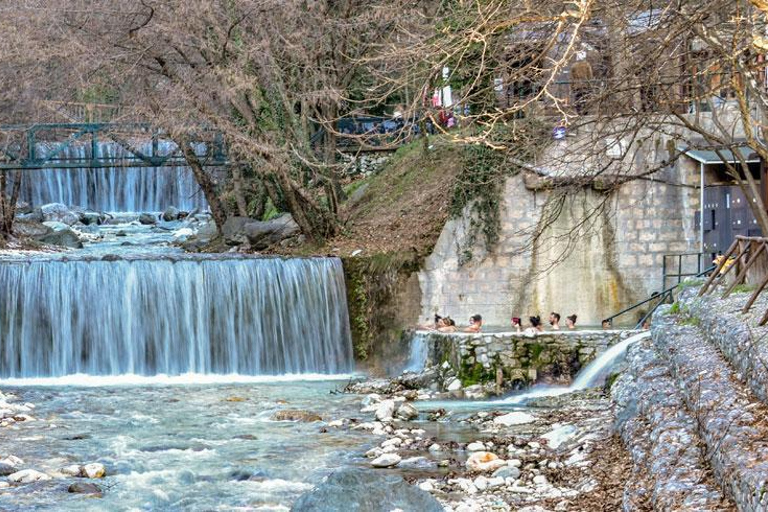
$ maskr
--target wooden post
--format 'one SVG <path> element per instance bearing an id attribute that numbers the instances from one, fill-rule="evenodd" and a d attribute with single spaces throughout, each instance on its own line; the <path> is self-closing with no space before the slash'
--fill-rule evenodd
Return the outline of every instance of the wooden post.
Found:
<path id="1" fill-rule="evenodd" d="M 768 275 L 766 275 L 762 282 L 754 292 L 742 310 L 742 313 L 746 313 L 751 307 L 759 295 L 768 284 Z"/>
<path id="2" fill-rule="evenodd" d="M 703 296 L 707 291 L 709 287 L 715 279 L 719 274 L 725 264 L 738 246 L 738 240 L 734 240 L 734 241 L 728 250 L 723 256 L 722 260 L 718 264 L 716 269 L 712 273 L 699 291 L 698 296 Z"/>
<path id="3" fill-rule="evenodd" d="M 766 248 L 765 242 L 762 242 L 759 247 L 748 259 L 734 281 L 727 289 L 722 296 L 723 299 L 727 298 L 732 292 L 738 284 L 744 280 L 748 271 L 748 270 Z"/>

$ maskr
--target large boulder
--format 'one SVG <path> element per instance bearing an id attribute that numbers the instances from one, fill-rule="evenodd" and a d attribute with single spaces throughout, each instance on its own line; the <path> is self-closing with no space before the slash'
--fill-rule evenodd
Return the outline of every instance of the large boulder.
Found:
<path id="1" fill-rule="evenodd" d="M 313 490 L 306 493 L 297 500 L 290 510 L 294 512 L 390 512 L 394 510 L 428 512 L 441 512 L 443 508 L 438 501 L 427 492 L 407 483 L 399 476 L 385 472 L 353 468 L 335 472 Z"/>
<path id="2" fill-rule="evenodd" d="M 65 205 L 60 203 L 50 203 L 40 207 L 40 211 L 42 215 L 43 221 L 52 221 L 61 222 L 69 226 L 73 225 L 79 221 L 79 216 Z"/>
<path id="3" fill-rule="evenodd" d="M 51 476 L 33 469 L 25 469 L 12 474 L 7 477 L 9 482 L 20 483 L 30 483 L 40 481 L 51 480 Z"/>
<path id="4" fill-rule="evenodd" d="M 13 228 L 14 234 L 20 237 L 38 240 L 54 232 L 53 229 L 36 220 L 26 218 L 22 219 L 17 219 L 14 221 Z"/>
<path id="5" fill-rule="evenodd" d="M 226 243 L 230 245 L 240 245 L 248 242 L 254 250 L 262 250 L 283 240 L 299 234 L 299 228 L 290 214 L 285 214 L 268 221 L 258 221 L 245 217 L 229 217 L 222 228 L 222 235 Z"/>
<path id="6" fill-rule="evenodd" d="M 153 225 L 157 223 L 157 218 L 154 214 L 146 213 L 141 213 L 139 216 L 138 220 L 140 224 L 145 225 Z"/>
<path id="7" fill-rule="evenodd" d="M 56 245 L 72 248 L 83 248 L 83 244 L 77 234 L 68 228 L 57 231 L 55 231 L 38 239 L 40 241 L 47 244 Z"/>
<path id="8" fill-rule="evenodd" d="M 87 226 L 90 225 L 96 225 L 100 224 L 105 220 L 105 216 L 97 212 L 89 211 L 84 211 L 79 214 L 79 219 L 81 223 Z"/>
<path id="9" fill-rule="evenodd" d="M 170 206 L 162 213 L 161 217 L 163 221 L 169 222 L 177 220 L 180 218 L 180 212 L 176 207 Z"/>
<path id="10" fill-rule="evenodd" d="M 299 234 L 301 230 L 290 214 L 284 214 L 274 219 L 264 222 L 253 222 L 246 225 L 245 230 L 247 239 L 253 249 L 258 250 L 262 250 L 283 240 Z"/>

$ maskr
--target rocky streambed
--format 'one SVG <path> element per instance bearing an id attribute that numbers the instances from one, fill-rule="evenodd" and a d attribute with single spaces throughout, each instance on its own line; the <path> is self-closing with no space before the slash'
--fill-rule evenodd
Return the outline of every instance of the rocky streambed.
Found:
<path id="1" fill-rule="evenodd" d="M 368 414 L 368 420 L 358 424 L 350 420 L 337 423 L 336 427 L 367 430 L 379 439 L 379 443 L 365 453 L 371 467 L 399 474 L 436 498 L 446 510 L 463 512 L 492 510 L 559 511 L 615 510 L 620 507 L 629 458 L 614 433 L 612 404 L 600 389 L 569 395 L 539 399 L 522 407 L 500 402 L 430 400 L 430 391 L 402 389 L 393 391 L 393 385 L 384 381 L 368 381 L 351 386 L 349 390 L 365 394 L 361 401 L 361 414 Z"/>

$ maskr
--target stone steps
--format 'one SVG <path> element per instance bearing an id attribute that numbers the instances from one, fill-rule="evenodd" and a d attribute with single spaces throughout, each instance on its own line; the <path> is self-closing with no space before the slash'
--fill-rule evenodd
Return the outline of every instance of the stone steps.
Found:
<path id="1" fill-rule="evenodd" d="M 644 510 L 651 506 L 654 510 L 718 511 L 733 509 L 733 505 L 726 500 L 711 477 L 709 465 L 705 460 L 695 422 L 687 411 L 682 398 L 677 391 L 669 368 L 649 339 L 630 346 L 627 358 L 629 369 L 612 386 L 612 396 L 617 405 L 617 428 L 633 460 L 633 472 L 628 477 L 623 499 L 624 511 Z"/>
<path id="2" fill-rule="evenodd" d="M 688 320 L 683 316 L 670 315 L 668 307 L 655 315 L 652 340 L 657 354 L 663 354 L 680 395 L 696 426 L 696 430 L 704 444 L 705 455 L 724 491 L 741 511 L 768 511 L 768 407 L 744 384 L 721 352 L 708 341 L 698 322 Z M 690 324 L 681 326 L 677 321 Z"/>

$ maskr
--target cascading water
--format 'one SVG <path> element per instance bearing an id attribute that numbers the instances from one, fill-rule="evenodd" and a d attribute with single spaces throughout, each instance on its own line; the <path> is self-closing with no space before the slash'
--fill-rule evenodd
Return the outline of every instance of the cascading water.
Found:
<path id="1" fill-rule="evenodd" d="M 331 258 L 279 259 L 238 258 L 234 259 L 80 261 L 56 260 L 0 263 L 0 376 L 16 378 L 49 377 L 77 374 L 102 375 L 135 374 L 139 375 L 220 374 L 267 375 L 309 373 L 337 374 L 351 371 L 353 364 L 344 282 L 340 260 Z"/>
<path id="2" fill-rule="evenodd" d="M 140 168 L 135 167 L 97 169 L 84 168 L 74 169 L 46 169 L 27 174 L 22 182 L 21 199 L 34 205 L 38 205 L 54 202 L 101 211 L 116 212 L 133 212 L 162 211 L 171 206 L 189 211 L 196 208 L 206 208 L 206 203 L 190 169 L 185 167 Z M 72 144 L 53 156 L 53 164 L 88 159 L 92 151 L 90 144 Z M 131 156 L 129 152 L 117 143 L 101 142 L 96 145 L 97 157 L 115 161 Z M 158 155 L 167 155 L 175 151 L 177 145 L 168 141 L 158 141 Z M 52 148 L 44 143 L 36 147 L 37 154 L 41 157 L 51 156 Z M 151 140 L 132 144 L 145 154 L 150 154 Z"/>
<path id="3" fill-rule="evenodd" d="M 425 368 L 429 355 L 429 348 L 427 342 L 427 334 L 417 332 L 411 338 L 409 350 L 409 358 L 403 371 L 419 372 Z"/>

